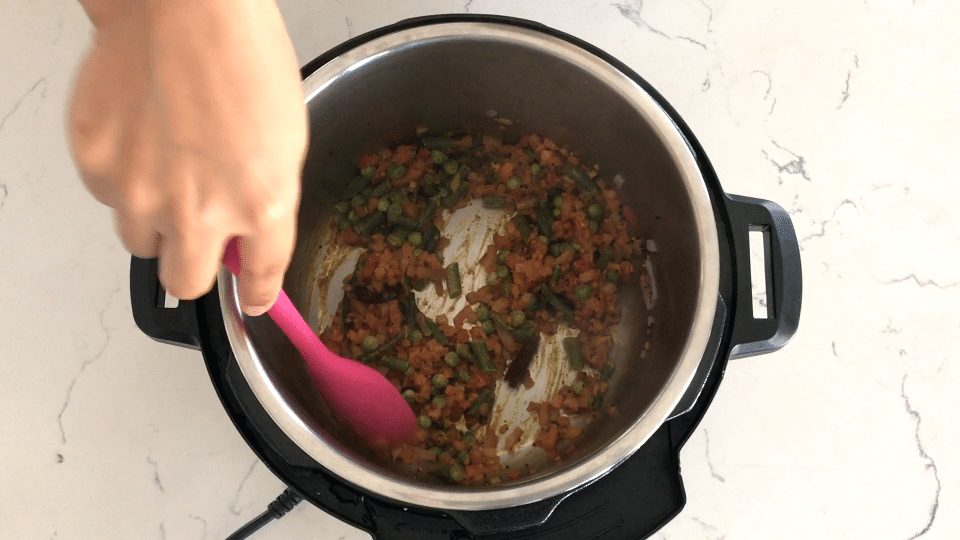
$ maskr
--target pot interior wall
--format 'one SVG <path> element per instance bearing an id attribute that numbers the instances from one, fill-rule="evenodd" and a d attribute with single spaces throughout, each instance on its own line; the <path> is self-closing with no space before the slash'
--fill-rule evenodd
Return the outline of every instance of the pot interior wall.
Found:
<path id="1" fill-rule="evenodd" d="M 651 254 L 658 297 L 655 307 L 648 312 L 636 281 L 623 288 L 623 317 L 614 358 L 618 366 L 605 402 L 616 405 L 621 413 L 618 418 L 599 417 L 585 434 L 576 454 L 564 464 L 543 467 L 540 476 L 571 465 L 606 446 L 646 413 L 673 372 L 690 330 L 700 284 L 698 236 L 687 189 L 670 152 L 674 153 L 627 98 L 599 81 L 595 74 L 532 44 L 514 43 L 477 35 L 410 43 L 357 65 L 314 95 L 309 102 L 311 142 L 304 170 L 298 246 L 284 286 L 302 312 L 318 308 L 311 305 L 315 261 L 323 227 L 329 226 L 333 206 L 347 181 L 354 177 L 359 156 L 400 143 L 416 142 L 415 126 L 427 127 L 430 135 L 458 129 L 489 134 L 513 143 L 522 134 L 539 133 L 577 152 L 586 163 L 599 163 L 601 178 L 623 177 L 621 197 L 636 217 L 635 235 L 656 240 L 658 251 Z M 313 389 L 297 355 L 269 321 L 247 320 L 247 327 L 270 379 L 290 406 L 317 437 L 370 468 L 410 480 L 408 476 L 370 458 L 339 431 Z M 514 123 L 504 129 L 488 115 L 491 110 Z M 639 354 L 649 340 L 650 350 L 643 359 Z M 654 325 L 648 328 L 648 316 L 653 316 Z"/>

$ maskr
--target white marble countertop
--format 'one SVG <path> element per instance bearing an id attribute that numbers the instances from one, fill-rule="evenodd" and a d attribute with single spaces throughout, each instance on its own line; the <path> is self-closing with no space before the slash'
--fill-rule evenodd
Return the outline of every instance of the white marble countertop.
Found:
<path id="1" fill-rule="evenodd" d="M 669 99 L 697 135 L 728 192 L 776 200 L 790 212 L 802 244 L 804 304 L 800 330 L 788 347 L 776 354 L 731 362 L 714 403 L 680 455 L 688 502 L 683 512 L 652 537 L 659 539 L 813 539 L 927 540 L 960 538 L 960 435 L 956 414 L 960 407 L 960 221 L 954 153 L 960 140 L 960 41 L 957 37 L 960 4 L 941 0 L 883 0 L 780 2 L 757 0 L 648 0 L 529 2 L 486 1 L 280 0 L 303 63 L 348 37 L 409 16 L 466 11 L 529 17 L 587 40 L 626 62 Z M 130 314 L 127 278 L 129 260 L 113 233 L 110 216 L 82 189 L 64 146 L 63 111 L 71 76 L 88 37 L 88 26 L 77 4 L 67 0 L 3 0 L 0 14 L 0 339 L 0 539 L 221 539 L 262 511 L 283 486 L 255 457 L 235 431 L 213 392 L 199 353 L 154 343 L 136 328 Z M 306 504 L 256 534 L 256 539 L 361 539 L 369 536 Z"/>

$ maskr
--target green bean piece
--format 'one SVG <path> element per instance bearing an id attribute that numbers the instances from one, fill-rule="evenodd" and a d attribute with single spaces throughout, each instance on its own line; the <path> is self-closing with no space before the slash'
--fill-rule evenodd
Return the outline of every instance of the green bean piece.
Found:
<path id="1" fill-rule="evenodd" d="M 449 339 L 439 328 L 437 324 L 433 320 L 428 317 L 424 317 L 423 323 L 428 334 L 440 343 L 445 345 L 449 343 Z"/>
<path id="2" fill-rule="evenodd" d="M 563 347 L 567 354 L 569 363 L 572 369 L 579 370 L 583 369 L 584 365 L 580 346 L 579 337 L 567 337 L 563 339 Z"/>
<path id="3" fill-rule="evenodd" d="M 496 327 L 506 331 L 512 331 L 512 329 L 507 323 L 504 319 L 498 316 L 495 316 L 492 318 Z"/>
<path id="4" fill-rule="evenodd" d="M 578 396 L 583 390 L 585 385 L 583 380 L 578 379 L 571 384 L 571 388 L 574 393 Z"/>
<path id="5" fill-rule="evenodd" d="M 415 246 L 419 246 L 422 242 L 423 238 L 421 232 L 414 230 L 409 233 L 407 240 L 411 245 Z"/>
<path id="6" fill-rule="evenodd" d="M 448 384 L 448 379 L 443 375 L 437 372 L 432 378 L 431 382 L 433 387 L 439 389 L 445 388 Z"/>
<path id="7" fill-rule="evenodd" d="M 460 435 L 461 440 L 466 443 L 471 445 L 476 442 L 476 438 L 475 434 L 471 431 L 466 431 Z"/>
<path id="8" fill-rule="evenodd" d="M 356 176 L 345 186 L 342 198 L 345 200 L 351 199 L 361 193 L 369 184 L 369 178 L 364 176 Z"/>
<path id="9" fill-rule="evenodd" d="M 446 399 L 442 396 L 438 395 L 438 396 L 433 397 L 432 402 L 436 405 L 442 408 L 446 406 Z"/>
<path id="10" fill-rule="evenodd" d="M 482 341 L 471 341 L 470 344 L 471 351 L 473 355 L 475 364 L 482 372 L 491 373 L 497 371 L 495 364 L 490 359 L 486 344 Z"/>
<path id="11" fill-rule="evenodd" d="M 559 218 L 561 214 L 561 212 L 560 208 L 555 208 L 552 212 L 552 213 L 555 218 Z"/>
<path id="12" fill-rule="evenodd" d="M 557 243 L 555 243 L 550 246 L 550 251 L 551 255 L 555 257 L 559 257 L 560 256 L 562 252 L 561 248 L 561 244 Z"/>
<path id="13" fill-rule="evenodd" d="M 497 277 L 502 279 L 510 276 L 510 270 L 508 266 L 504 265 L 499 265 L 496 270 Z"/>
<path id="14" fill-rule="evenodd" d="M 536 176 L 540 173 L 541 169 L 541 166 L 537 163 L 533 163 L 531 166 L 531 171 L 534 176 Z"/>
<path id="15" fill-rule="evenodd" d="M 495 283 L 498 279 L 496 272 L 495 271 L 487 274 L 486 279 L 486 283 L 487 285 L 491 285 Z"/>
<path id="16" fill-rule="evenodd" d="M 429 287 L 430 281 L 428 278 L 422 278 L 413 283 L 413 287 L 415 291 L 421 292 L 425 290 L 428 285 Z"/>
<path id="17" fill-rule="evenodd" d="M 433 219 L 439 206 L 438 200 L 431 198 L 421 211 L 416 220 L 421 228 L 429 221 Z"/>
<path id="18" fill-rule="evenodd" d="M 506 259 L 509 254 L 509 250 L 501 250 L 497 252 L 496 257 L 496 262 L 499 264 L 503 264 L 506 260 Z"/>
<path id="19" fill-rule="evenodd" d="M 605 273 L 605 279 L 610 283 L 617 284 L 619 281 L 619 275 L 615 270 L 610 270 Z"/>
<path id="20" fill-rule="evenodd" d="M 370 197 L 375 198 L 379 198 L 389 192 L 391 188 L 390 181 L 385 180 L 378 185 L 370 192 Z"/>
<path id="21" fill-rule="evenodd" d="M 443 163 L 442 168 L 443 166 L 443 171 L 449 175 L 453 175 L 456 174 L 460 167 L 460 165 L 456 160 L 449 159 Z"/>
<path id="22" fill-rule="evenodd" d="M 344 200 L 334 204 L 334 209 L 337 213 L 342 214 L 346 214 L 350 209 L 350 202 Z"/>
<path id="23" fill-rule="evenodd" d="M 455 482 L 460 482 L 464 480 L 463 469 L 459 464 L 451 464 L 441 463 L 436 466 L 434 470 L 434 474 L 448 480 Z"/>
<path id="24" fill-rule="evenodd" d="M 470 373 L 468 369 L 463 368 L 459 370 L 458 369 L 457 376 L 458 380 L 465 383 L 469 381 L 470 379 Z"/>
<path id="25" fill-rule="evenodd" d="M 395 202 L 390 204 L 387 211 L 387 220 L 391 223 L 395 223 L 403 214 L 403 208 L 401 204 Z"/>
<path id="26" fill-rule="evenodd" d="M 565 172 L 565 175 L 576 183 L 584 195 L 591 196 L 595 195 L 597 191 L 597 187 L 588 176 L 576 167 L 572 167 Z"/>
<path id="27" fill-rule="evenodd" d="M 462 465 L 469 465 L 469 453 L 467 450 L 463 450 L 457 453 L 457 461 Z"/>
<path id="28" fill-rule="evenodd" d="M 516 176 L 513 176 L 508 179 L 507 184 L 508 189 L 514 190 L 520 188 L 521 184 L 520 178 Z"/>
<path id="29" fill-rule="evenodd" d="M 466 343 L 458 343 L 456 346 L 456 352 L 460 357 L 462 359 L 466 359 L 472 362 L 472 353 L 468 344 Z"/>
<path id="30" fill-rule="evenodd" d="M 525 322 L 526 318 L 525 314 L 521 311 L 517 310 L 513 310 L 510 314 L 511 321 L 514 326 L 521 326 Z"/>
<path id="31" fill-rule="evenodd" d="M 545 202 L 541 200 L 537 200 L 535 206 L 538 226 L 542 235 L 549 238 L 553 233 L 553 222 L 552 215 Z"/>
<path id="32" fill-rule="evenodd" d="M 432 424 L 432 420 L 428 416 L 424 415 L 420 415 L 417 420 L 417 424 L 424 429 L 429 429 Z"/>
<path id="33" fill-rule="evenodd" d="M 444 163 L 448 158 L 447 154 L 440 150 L 431 150 L 430 155 L 431 161 L 435 164 L 439 165 Z"/>
<path id="34" fill-rule="evenodd" d="M 586 284 L 582 284 L 577 286 L 574 292 L 576 298 L 582 301 L 589 299 L 592 293 L 592 290 L 590 286 Z"/>
<path id="35" fill-rule="evenodd" d="M 590 406 L 595 410 L 602 408 L 603 402 L 603 395 L 595 395 L 590 402 Z"/>
<path id="36" fill-rule="evenodd" d="M 438 446 L 433 446 L 428 450 L 438 456 L 444 451 Z"/>
<path id="37" fill-rule="evenodd" d="M 552 203 L 553 201 L 553 206 L 558 209 L 562 206 L 563 200 L 563 199 L 562 195 L 557 195 L 553 198 Z"/>
<path id="38" fill-rule="evenodd" d="M 402 372 L 406 371 L 410 364 L 406 361 L 394 356 L 385 356 L 377 363 L 380 365 L 389 369 L 390 369 Z"/>
<path id="39" fill-rule="evenodd" d="M 426 137 L 421 140 L 424 147 L 430 150 L 438 150 L 447 148 L 457 142 L 457 139 L 450 137 Z"/>
<path id="40" fill-rule="evenodd" d="M 361 175 L 368 178 L 372 177 L 376 173 L 377 167 L 374 165 L 370 165 L 360 170 Z"/>
<path id="41" fill-rule="evenodd" d="M 480 305 L 476 311 L 477 318 L 482 322 L 490 319 L 491 313 L 490 308 L 486 305 Z"/>
<path id="42" fill-rule="evenodd" d="M 400 247 L 406 239 L 409 232 L 408 230 L 402 227 L 396 227 L 390 234 L 387 238 L 387 243 L 393 247 L 396 248 Z"/>
<path id="43" fill-rule="evenodd" d="M 484 332 L 488 335 L 492 334 L 495 330 L 494 324 L 492 320 L 486 320 L 481 323 L 481 327 Z"/>
<path id="44" fill-rule="evenodd" d="M 358 233 L 362 235 L 369 235 L 385 221 L 385 214 L 381 212 L 373 212 L 360 219 L 355 228 Z"/>
<path id="45" fill-rule="evenodd" d="M 379 347 L 379 343 L 377 338 L 373 335 L 367 335 L 362 339 L 361 346 L 365 351 L 374 351 Z"/>
<path id="46" fill-rule="evenodd" d="M 562 316 L 563 320 L 570 324 L 573 320 L 573 312 L 567 305 L 558 298 L 556 294 L 545 285 L 541 285 L 540 293 L 554 309 L 558 314 Z"/>
<path id="47" fill-rule="evenodd" d="M 615 371 L 616 365 L 609 359 L 603 366 L 601 370 L 600 377 L 601 381 L 605 382 L 609 380 L 612 376 Z"/>
<path id="48" fill-rule="evenodd" d="M 532 231 L 532 227 L 531 226 L 528 219 L 523 214 L 517 214 L 513 219 L 514 223 L 521 235 L 524 240 L 528 239 Z"/>
<path id="49" fill-rule="evenodd" d="M 393 191 L 388 194 L 388 198 L 394 203 L 401 204 L 407 200 L 407 193 L 405 189 L 398 189 Z"/>
<path id="50" fill-rule="evenodd" d="M 599 223 L 596 221 L 592 219 L 588 221 L 588 226 L 591 232 L 596 234 L 599 228 Z"/>
<path id="51" fill-rule="evenodd" d="M 605 248 L 601 250 L 601 251 L 597 261 L 597 267 L 602 270 L 606 269 L 607 265 L 612 261 L 613 257 L 613 250 L 610 248 Z"/>
<path id="52" fill-rule="evenodd" d="M 599 203 L 593 203 L 588 207 L 587 212 L 589 217 L 595 220 L 597 220 L 601 218 L 603 214 L 602 207 Z"/>
<path id="53" fill-rule="evenodd" d="M 458 298 L 462 293 L 461 276 L 458 263 L 454 262 L 447 267 L 447 280 L 448 296 L 451 298 Z"/>
<path id="54" fill-rule="evenodd" d="M 413 366 L 409 366 L 404 372 L 404 375 L 408 376 L 412 375 L 415 371 L 415 369 Z"/>
<path id="55" fill-rule="evenodd" d="M 495 195 L 491 195 L 487 194 L 482 196 L 482 204 L 484 208 L 493 209 L 501 209 L 505 207 L 507 203 L 506 199 Z"/>
<path id="56" fill-rule="evenodd" d="M 402 396 L 409 404 L 415 403 L 416 393 L 413 389 L 408 389 L 403 391 Z"/>
<path id="57" fill-rule="evenodd" d="M 415 230 L 420 228 L 421 226 L 418 221 L 415 220 L 404 215 L 402 215 L 395 219 L 394 223 L 399 226 L 411 230 Z"/>
<path id="58" fill-rule="evenodd" d="M 509 297 L 511 295 L 512 285 L 512 281 L 509 279 L 504 279 L 503 282 L 503 292 L 505 297 Z"/>
<path id="59" fill-rule="evenodd" d="M 448 366 L 452 367 L 456 367 L 460 362 L 460 355 L 453 351 L 449 351 L 444 357 L 444 361 Z"/>
<path id="60" fill-rule="evenodd" d="M 561 244 L 561 248 L 562 252 L 567 252 L 574 251 L 575 249 L 572 243 L 568 242 L 564 242 Z"/>
<path id="61" fill-rule="evenodd" d="M 381 212 L 387 212 L 392 204 L 386 197 L 378 199 L 377 210 Z"/>
<path id="62" fill-rule="evenodd" d="M 493 400 L 494 395 L 492 389 L 488 388 L 483 388 L 466 413 L 476 417 L 479 413 L 480 406 L 485 403 Z"/>
<path id="63" fill-rule="evenodd" d="M 354 210 L 350 210 L 347 215 L 347 221 L 352 224 L 356 224 L 360 222 L 360 217 Z"/>
<path id="64" fill-rule="evenodd" d="M 461 199 L 467 192 L 469 188 L 469 183 L 465 181 L 461 181 L 460 186 L 453 192 L 446 196 L 443 200 L 443 206 L 449 208 L 457 205 Z"/>
<path id="65" fill-rule="evenodd" d="M 412 342 L 418 342 L 423 338 L 422 333 L 419 329 L 413 328 L 410 332 L 408 336 L 408 340 Z"/>
<path id="66" fill-rule="evenodd" d="M 399 163 L 391 163 L 387 168 L 387 175 L 390 179 L 394 180 L 398 180 L 404 177 L 406 173 L 406 167 Z"/>
<path id="67" fill-rule="evenodd" d="M 551 287 L 555 287 L 560 277 L 562 276 L 563 272 L 562 268 L 559 266 L 554 266 L 549 282 Z"/>
<path id="68" fill-rule="evenodd" d="M 532 338 L 538 330 L 537 326 L 530 324 L 532 325 L 527 325 L 521 326 L 511 332 L 511 334 L 516 341 L 520 342 L 524 342 Z"/>

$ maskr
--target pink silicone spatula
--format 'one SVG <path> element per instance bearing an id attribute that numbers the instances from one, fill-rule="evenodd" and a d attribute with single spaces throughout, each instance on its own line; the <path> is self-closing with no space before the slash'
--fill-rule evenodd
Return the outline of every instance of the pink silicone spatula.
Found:
<path id="1" fill-rule="evenodd" d="M 370 367 L 357 361 L 341 357 L 333 353 L 322 343 L 297 310 L 285 292 L 281 289 L 277 301 L 267 313 L 300 352 L 317 389 L 339 421 L 352 427 L 363 439 L 372 444 L 380 442 L 395 445 L 412 438 L 416 428 L 416 421 L 412 410 L 396 388 L 382 374 Z M 229 242 L 224 255 L 223 263 L 235 276 L 239 276 L 240 262 L 236 239 Z"/>

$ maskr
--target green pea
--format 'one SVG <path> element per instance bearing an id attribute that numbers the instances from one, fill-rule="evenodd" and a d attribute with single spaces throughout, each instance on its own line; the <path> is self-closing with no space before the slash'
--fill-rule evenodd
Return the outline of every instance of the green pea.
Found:
<path id="1" fill-rule="evenodd" d="M 450 159 L 443 163 L 443 170 L 449 175 L 454 175 L 458 171 L 460 166 L 458 162 L 454 160 Z"/>
<path id="2" fill-rule="evenodd" d="M 387 174 L 389 178 L 393 180 L 397 180 L 403 177 L 406 173 L 406 167 L 399 163 L 391 163 L 387 169 Z"/>
<path id="3" fill-rule="evenodd" d="M 361 346 L 364 350 L 369 351 L 374 351 L 379 347 L 379 343 L 377 338 L 373 335 L 367 335 L 362 339 Z"/>
<path id="4" fill-rule="evenodd" d="M 460 362 L 460 357 L 455 351 L 449 351 L 444 357 L 444 362 L 451 367 L 456 367 Z"/>
<path id="5" fill-rule="evenodd" d="M 592 290 L 590 286 L 586 284 L 582 284 L 575 288 L 574 293 L 577 299 L 582 300 L 587 300 L 590 296 L 592 294 Z"/>

